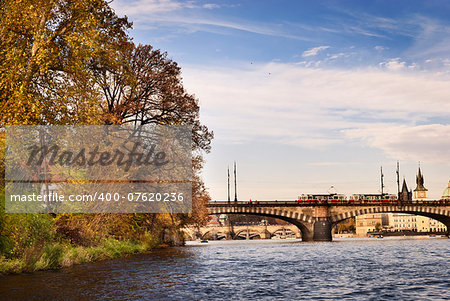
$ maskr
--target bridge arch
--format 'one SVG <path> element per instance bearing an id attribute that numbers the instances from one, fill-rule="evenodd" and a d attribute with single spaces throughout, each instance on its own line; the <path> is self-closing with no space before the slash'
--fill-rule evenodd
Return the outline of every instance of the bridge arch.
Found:
<path id="1" fill-rule="evenodd" d="M 241 234 L 246 233 L 246 237 L 248 234 L 248 238 L 251 239 L 255 238 L 257 236 L 262 239 L 263 235 L 264 234 L 257 230 L 252 228 L 247 228 L 249 229 L 242 229 L 238 231 L 235 233 L 235 237 L 240 237 Z"/>
<path id="2" fill-rule="evenodd" d="M 218 238 L 216 239 L 219 240 L 226 238 L 226 233 L 224 233 L 220 231 L 216 231 L 213 229 L 207 231 L 201 235 L 201 239 L 204 239 L 208 237 L 208 235 L 214 235 Z"/>
<path id="3" fill-rule="evenodd" d="M 313 229 L 315 218 L 311 216 L 290 210 L 266 207 L 240 207 L 236 208 L 230 207 L 209 207 L 209 215 L 224 214 L 242 214 L 262 216 L 267 217 L 271 217 L 283 220 L 290 223 L 294 225 L 300 230 L 303 241 L 310 241 L 313 239 L 314 229 Z"/>
<path id="4" fill-rule="evenodd" d="M 364 208 L 351 207 L 341 208 L 339 213 L 333 214 L 331 216 L 331 221 L 333 225 L 334 225 L 347 219 L 350 218 L 362 215 L 370 214 L 385 213 L 399 213 L 417 215 L 422 216 L 429 217 L 438 221 L 442 223 L 447 226 L 447 231 L 450 231 L 450 210 L 442 208 L 419 206 L 410 205 L 412 206 L 383 206 Z"/>
<path id="5" fill-rule="evenodd" d="M 281 232 L 282 234 L 287 235 L 291 235 L 292 237 L 292 235 L 296 236 L 295 230 L 294 232 L 293 230 L 289 228 L 282 227 L 277 229 L 271 233 L 271 237 L 274 237 L 276 234 Z"/>

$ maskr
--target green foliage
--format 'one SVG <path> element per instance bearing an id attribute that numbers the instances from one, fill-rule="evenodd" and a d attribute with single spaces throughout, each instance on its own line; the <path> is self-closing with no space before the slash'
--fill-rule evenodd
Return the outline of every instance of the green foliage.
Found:
<path id="1" fill-rule="evenodd" d="M 3 191 L 0 195 L 0 256 L 10 253 L 13 248 L 13 244 L 11 240 L 8 236 L 4 235 L 6 227 L 5 204 L 4 198 L 4 194 Z"/>
<path id="2" fill-rule="evenodd" d="M 133 45 L 126 32 L 131 26 L 127 19 L 117 17 L 106 0 L 81 0 L 77 1 L 61 0 L 6 0 L 0 2 L 0 224 L 0 273 L 52 269 L 90 261 L 118 257 L 126 254 L 145 251 L 176 238 L 177 231 L 189 222 L 203 223 L 208 218 L 205 204 L 209 196 L 199 175 L 202 165 L 200 151 L 209 151 L 213 133 L 200 123 L 198 98 L 186 92 L 182 84 L 180 67 L 163 52 L 154 49 L 149 45 Z M 119 124 L 136 121 L 143 123 L 178 124 L 193 124 L 194 157 L 193 163 L 194 177 L 193 186 L 194 214 L 60 214 L 55 217 L 48 214 L 5 214 L 3 189 L 5 177 L 4 154 L 5 145 L 4 126 L 12 124 Z M 120 90 L 120 93 L 106 93 Z"/>
<path id="3" fill-rule="evenodd" d="M 23 259 L 5 260 L 5 258 L 0 257 L 0 275 L 3 274 L 14 273 L 12 274 L 20 273 L 25 270 L 25 262 Z"/>
<path id="4" fill-rule="evenodd" d="M 380 231 L 382 229 L 382 225 L 378 222 L 377 224 L 376 222 L 375 229 L 376 231 Z"/>
<path id="5" fill-rule="evenodd" d="M 45 266 L 50 269 L 55 269 L 59 268 L 63 257 L 63 247 L 59 244 L 53 244 L 49 245 L 44 246 L 44 252 L 42 256 L 43 259 L 45 263 Z"/>
<path id="6" fill-rule="evenodd" d="M 143 242 L 134 240 L 132 241 L 125 241 L 110 239 L 105 239 L 100 246 L 90 247 L 72 246 L 74 245 L 59 243 L 52 243 L 39 248 L 35 246 L 32 248 L 28 248 L 24 257 L 16 259 L 7 259 L 0 256 L 0 274 L 27 272 L 31 272 L 39 270 L 57 269 L 61 267 L 67 267 L 76 264 L 121 257 L 126 255 L 145 251 L 150 249 L 150 245 L 155 248 L 156 244 L 149 241 Z"/>
<path id="7" fill-rule="evenodd" d="M 138 252 L 141 252 L 145 250 L 145 246 L 142 244 L 135 241 L 121 241 L 109 239 L 103 242 L 103 248 L 99 249 L 104 250 L 105 254 L 104 255 L 110 258 L 116 258 L 120 257 L 124 254 L 130 254 Z"/>
<path id="8" fill-rule="evenodd" d="M 3 225 L 0 234 L 1 239 L 3 242 L 0 254 L 8 258 L 17 258 L 23 256 L 27 250 L 31 253 L 30 248 L 34 248 L 36 246 L 41 246 L 52 241 L 54 236 L 54 232 L 52 229 L 53 222 L 50 216 L 46 214 L 5 214 L 1 217 Z"/>

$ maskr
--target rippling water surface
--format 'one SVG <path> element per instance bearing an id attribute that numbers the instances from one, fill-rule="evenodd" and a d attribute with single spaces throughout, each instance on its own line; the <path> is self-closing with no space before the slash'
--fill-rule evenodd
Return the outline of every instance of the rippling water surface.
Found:
<path id="1" fill-rule="evenodd" d="M 372 300 L 394 299 L 399 300 L 450 300 L 450 239 L 433 238 L 417 239 L 386 238 L 382 239 L 343 239 L 325 243 L 305 243 L 295 240 L 275 240 L 211 242 L 207 244 L 189 243 L 187 247 L 156 250 L 149 254 L 143 254 L 115 260 L 80 265 L 58 271 L 48 271 L 22 275 L 0 276 L 0 299 L 93 300 L 126 300 L 147 299 L 168 300 L 277 299 L 293 300 L 306 299 L 327 300 L 331 299 Z"/>

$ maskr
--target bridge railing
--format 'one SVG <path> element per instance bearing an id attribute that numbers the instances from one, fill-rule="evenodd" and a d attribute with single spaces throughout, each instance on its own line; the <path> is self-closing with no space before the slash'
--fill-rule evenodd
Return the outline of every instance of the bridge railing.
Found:
<path id="1" fill-rule="evenodd" d="M 417 200 L 409 201 L 387 200 L 340 200 L 331 199 L 327 200 L 284 200 L 262 201 L 245 201 L 241 200 L 237 201 L 217 200 L 208 202 L 208 207 L 228 206 L 232 207 L 237 206 L 243 207 L 258 206 L 264 207 L 265 206 L 328 206 L 326 205 L 335 206 L 353 206 L 367 205 L 390 206 L 408 206 L 412 205 L 433 206 L 450 206 L 450 200 L 446 200 L 442 199 L 438 200 Z"/>

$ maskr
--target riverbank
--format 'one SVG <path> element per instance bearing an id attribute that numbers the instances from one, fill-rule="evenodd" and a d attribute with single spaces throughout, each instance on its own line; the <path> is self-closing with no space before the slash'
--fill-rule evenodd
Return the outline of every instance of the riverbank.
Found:
<path id="1" fill-rule="evenodd" d="M 55 215 L 31 213 L 27 214 L 9 214 L 4 212 L 4 204 L 0 190 L 0 274 L 14 274 L 63 268 L 78 264 L 122 257 L 129 254 L 144 253 L 153 249 L 165 246 L 175 246 L 184 244 L 184 239 L 171 217 L 164 214 L 62 214 Z"/>
<path id="2" fill-rule="evenodd" d="M 16 259 L 10 259 L 0 258 L 0 274 L 16 274 L 26 272 L 33 272 L 41 270 L 53 270 L 72 266 L 78 264 L 123 257 L 132 254 L 143 253 L 156 248 L 166 246 L 165 244 L 158 244 L 150 239 L 146 241 L 123 241 L 112 239 L 106 239 L 102 241 L 101 245 L 92 247 L 75 246 L 68 244 L 54 243 L 56 244 L 46 245 L 43 249 L 36 248 L 29 251 L 20 258 Z"/>

